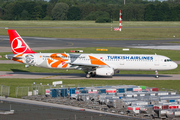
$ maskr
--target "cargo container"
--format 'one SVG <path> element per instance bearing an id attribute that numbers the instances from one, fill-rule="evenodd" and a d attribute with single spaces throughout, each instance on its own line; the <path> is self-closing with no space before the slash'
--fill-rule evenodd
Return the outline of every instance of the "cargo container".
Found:
<path id="1" fill-rule="evenodd" d="M 69 94 L 71 97 L 71 94 L 75 94 L 76 88 L 70 88 L 69 90 Z"/>
<path id="2" fill-rule="evenodd" d="M 116 93 L 116 89 L 106 89 L 106 93 L 108 94 L 112 94 Z"/>
<path id="3" fill-rule="evenodd" d="M 96 89 L 88 89 L 88 93 L 93 93 L 97 94 L 98 92 L 98 90 Z"/>
<path id="4" fill-rule="evenodd" d="M 61 97 L 67 97 L 67 88 L 63 88 L 59 90 L 62 90 L 60 91 Z"/>
<path id="5" fill-rule="evenodd" d="M 179 105 L 177 104 L 172 104 L 174 105 L 169 105 L 169 109 L 179 109 Z"/>
<path id="6" fill-rule="evenodd" d="M 102 93 L 106 93 L 106 89 L 99 89 L 99 93 L 102 94 Z"/>
<path id="7" fill-rule="evenodd" d="M 145 90 L 146 88 L 146 86 L 138 86 L 143 89 L 141 90 Z"/>
<path id="8" fill-rule="evenodd" d="M 167 118 L 180 117 L 180 110 L 168 110 L 166 113 L 166 115 L 169 117 Z"/>
<path id="9" fill-rule="evenodd" d="M 80 92 L 80 90 L 75 90 L 75 94 L 79 94 Z"/>
<path id="10" fill-rule="evenodd" d="M 50 89 L 46 89 L 46 91 L 45 95 L 50 95 Z"/>
<path id="11" fill-rule="evenodd" d="M 52 97 L 58 97 L 59 95 L 59 89 L 52 89 Z"/>
<path id="12" fill-rule="evenodd" d="M 152 88 L 151 91 L 159 91 L 159 88 Z"/>
<path id="13" fill-rule="evenodd" d="M 126 88 L 126 91 L 129 92 L 131 91 L 132 93 L 133 89 L 134 88 Z"/>
<path id="14" fill-rule="evenodd" d="M 142 91 L 142 88 L 138 87 L 137 88 L 133 88 L 133 91 Z"/>
<path id="15" fill-rule="evenodd" d="M 117 88 L 117 93 L 125 93 L 125 88 L 119 88 L 118 90 Z"/>
<path id="16" fill-rule="evenodd" d="M 154 110 L 162 110 L 170 108 L 169 107 L 169 105 L 159 104 L 158 105 L 154 105 Z"/>
<path id="17" fill-rule="evenodd" d="M 81 93 L 88 93 L 88 90 L 82 90 Z"/>
<path id="18" fill-rule="evenodd" d="M 140 113 L 140 106 L 128 106 L 128 110 L 131 111 L 133 111 L 135 113 Z"/>

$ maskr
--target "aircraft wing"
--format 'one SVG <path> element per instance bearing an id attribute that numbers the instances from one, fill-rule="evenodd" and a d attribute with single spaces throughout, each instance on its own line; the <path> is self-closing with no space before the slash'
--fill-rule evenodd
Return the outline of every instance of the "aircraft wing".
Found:
<path id="1" fill-rule="evenodd" d="M 74 65 L 87 67 L 100 67 L 101 65 L 88 64 L 82 63 L 71 63 L 71 65 Z"/>

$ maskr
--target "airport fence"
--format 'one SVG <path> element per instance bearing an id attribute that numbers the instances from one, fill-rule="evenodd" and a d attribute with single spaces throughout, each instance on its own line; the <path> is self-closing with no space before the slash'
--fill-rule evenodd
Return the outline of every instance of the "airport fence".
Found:
<path id="1" fill-rule="evenodd" d="M 30 85 L 32 86 L 28 86 L 22 87 L 23 86 L 19 87 L 16 87 L 15 92 L 15 94 L 16 98 L 24 96 L 33 95 L 45 95 L 46 93 L 46 89 L 57 88 L 57 89 L 60 88 L 65 87 L 63 88 L 78 87 L 87 87 L 100 86 L 96 84 L 80 84 L 82 85 L 78 84 L 67 84 L 52 86 L 54 85 L 50 85 L 34 84 Z M 103 84 L 102 86 L 104 86 Z"/>
<path id="2" fill-rule="evenodd" d="M 1 96 L 9 96 L 10 90 L 10 86 L 1 85 L 1 89 L 0 90 Z"/>
<path id="3" fill-rule="evenodd" d="M 84 87 L 90 87 L 105 86 L 117 86 L 115 85 L 107 85 L 101 84 L 103 85 L 95 84 L 67 84 L 52 86 L 54 85 L 47 85 L 37 84 L 33 84 L 30 86 L 20 87 L 16 87 L 15 94 L 15 95 L 17 98 L 20 97 L 32 95 L 46 95 L 46 89 L 51 89 L 55 88 L 53 89 L 64 88 L 69 88 Z M 7 90 L 7 87 L 4 86 L 3 88 L 3 92 L 4 94 L 10 91 Z M 162 91 L 167 91 L 166 89 L 162 89 Z M 9 96 L 9 93 L 8 94 Z"/>
<path id="4" fill-rule="evenodd" d="M 57 86 L 55 87 L 51 85 L 36 85 L 38 84 L 29 86 L 21 87 L 16 87 L 15 93 L 16 97 L 19 97 L 33 95 L 45 95 L 46 91 L 46 89 L 56 88 L 60 88 L 62 86 Z"/>
<path id="5" fill-rule="evenodd" d="M 16 87 L 16 92 L 15 90 L 16 98 L 19 97 L 24 96 L 28 96 L 28 93 L 30 88 L 28 87 Z"/>

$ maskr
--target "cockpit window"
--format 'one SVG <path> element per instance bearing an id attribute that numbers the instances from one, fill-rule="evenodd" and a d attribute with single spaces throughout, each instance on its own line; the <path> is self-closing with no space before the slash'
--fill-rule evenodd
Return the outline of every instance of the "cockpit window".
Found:
<path id="1" fill-rule="evenodd" d="M 170 59 L 165 59 L 164 62 L 170 62 L 172 60 Z"/>

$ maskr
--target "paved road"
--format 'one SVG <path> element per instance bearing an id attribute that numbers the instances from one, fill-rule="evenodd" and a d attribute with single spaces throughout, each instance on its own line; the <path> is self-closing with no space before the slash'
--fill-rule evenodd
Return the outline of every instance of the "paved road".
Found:
<path id="1" fill-rule="evenodd" d="M 134 118 L 129 116 L 126 116 L 118 114 L 109 113 L 95 110 L 87 109 L 86 108 L 83 112 L 82 109 L 84 110 L 84 108 L 69 106 L 51 103 L 41 102 L 37 101 L 29 100 L 14 98 L 9 98 L 11 97 L 5 98 L 0 96 L 0 100 L 4 102 L 2 103 L 0 103 L 0 110 L 5 109 L 5 110 L 9 110 L 10 109 L 10 105 L 12 110 L 15 110 L 15 113 L 12 115 L 0 115 L 0 119 L 3 120 L 53 120 L 51 119 L 58 120 L 71 120 L 78 119 L 76 120 L 92 119 L 93 117 L 93 120 L 111 120 L 109 119 L 118 120 L 134 120 Z M 144 119 L 139 119 L 142 120 Z"/>
<path id="2" fill-rule="evenodd" d="M 85 74 L 74 73 L 70 74 L 52 73 L 45 73 L 27 72 L 18 72 L 4 71 L 0 71 L 0 78 L 16 78 L 33 79 L 72 79 L 77 80 L 81 79 L 94 80 L 180 80 L 180 75 L 178 74 L 161 74 L 160 73 L 159 78 L 155 78 L 155 75 L 151 74 L 147 75 L 141 74 L 115 74 L 112 78 L 110 77 L 106 77 L 98 76 L 91 78 L 85 78 Z"/>
<path id="3" fill-rule="evenodd" d="M 65 38 L 50 38 L 32 37 L 23 37 L 23 38 L 30 47 L 34 50 L 54 49 L 70 48 L 85 47 L 122 47 L 137 48 L 141 47 L 155 49 L 169 49 L 180 50 L 180 45 L 175 43 L 169 43 L 172 42 L 180 41 L 180 38 L 175 39 L 175 38 L 170 39 L 154 40 L 101 40 L 87 39 L 83 39 Z M 11 52 L 9 37 L 7 36 L 0 36 L 0 52 Z"/>

